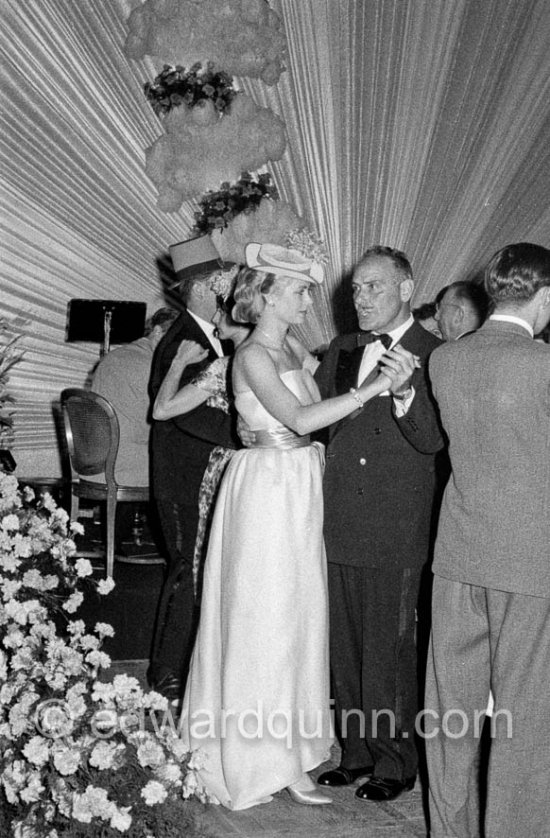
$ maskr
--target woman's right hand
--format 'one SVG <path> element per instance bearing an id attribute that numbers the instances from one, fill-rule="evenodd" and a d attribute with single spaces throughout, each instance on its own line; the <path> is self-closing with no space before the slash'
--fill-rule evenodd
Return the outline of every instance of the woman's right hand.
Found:
<path id="1" fill-rule="evenodd" d="M 199 363 L 208 357 L 208 350 L 204 348 L 197 342 L 190 340 L 183 340 L 179 346 L 171 366 L 176 369 L 183 370 L 187 365 Z"/>

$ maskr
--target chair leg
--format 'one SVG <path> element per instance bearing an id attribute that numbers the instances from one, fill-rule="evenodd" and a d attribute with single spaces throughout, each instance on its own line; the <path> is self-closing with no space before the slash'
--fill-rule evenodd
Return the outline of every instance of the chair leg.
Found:
<path id="1" fill-rule="evenodd" d="M 106 540 L 106 568 L 107 576 L 113 577 L 115 544 L 115 526 L 117 501 L 116 496 L 108 496 L 106 504 L 107 523 L 106 528 L 107 535 Z"/>
<path id="2" fill-rule="evenodd" d="M 71 522 L 75 522 L 78 520 L 79 512 L 79 496 L 75 494 L 73 488 L 71 488 L 71 497 L 70 520 Z"/>

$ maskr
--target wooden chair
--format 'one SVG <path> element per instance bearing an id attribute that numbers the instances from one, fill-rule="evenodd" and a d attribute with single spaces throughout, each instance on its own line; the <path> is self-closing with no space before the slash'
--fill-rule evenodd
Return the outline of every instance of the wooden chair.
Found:
<path id="1" fill-rule="evenodd" d="M 149 487 L 137 486 L 119 486 L 115 479 L 115 468 L 120 435 L 118 418 L 114 409 L 108 400 L 97 394 L 84 389 L 68 388 L 61 392 L 61 405 L 64 429 L 71 469 L 71 499 L 70 520 L 78 520 L 80 498 L 106 502 L 106 576 L 113 576 L 115 550 L 115 525 L 117 502 L 149 502 Z M 104 482 L 93 482 L 85 478 L 100 474 L 104 476 Z"/>

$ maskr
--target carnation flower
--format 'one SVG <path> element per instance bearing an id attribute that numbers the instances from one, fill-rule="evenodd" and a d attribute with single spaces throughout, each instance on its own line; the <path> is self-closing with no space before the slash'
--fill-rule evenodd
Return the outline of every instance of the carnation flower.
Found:
<path id="1" fill-rule="evenodd" d="M 6 532 L 15 531 L 19 529 L 19 519 L 17 515 L 13 514 L 5 515 L 0 523 L 1 528 Z"/>
<path id="2" fill-rule="evenodd" d="M 80 755 L 79 751 L 71 749 L 67 747 L 60 747 L 54 751 L 53 758 L 54 764 L 57 770 L 64 776 L 74 774 L 80 765 Z"/>
<path id="3" fill-rule="evenodd" d="M 141 795 L 144 799 L 147 805 L 151 806 L 158 803 L 162 803 L 167 797 L 167 791 L 163 784 L 155 780 L 151 780 L 147 784 L 141 791 Z"/>
<path id="4" fill-rule="evenodd" d="M 106 637 L 114 637 L 114 630 L 112 626 L 106 623 L 98 622 L 95 626 L 95 631 L 101 638 Z"/>
<path id="5" fill-rule="evenodd" d="M 34 803 L 38 801 L 41 795 L 45 790 L 45 788 L 41 781 L 41 777 L 39 773 L 33 770 L 28 776 L 26 785 L 19 793 L 21 800 L 27 803 Z"/>
<path id="6" fill-rule="evenodd" d="M 82 592 L 78 591 L 73 593 L 63 605 L 62 607 L 69 613 L 75 613 L 78 609 L 82 603 L 84 598 Z"/>
<path id="7" fill-rule="evenodd" d="M 115 586 L 114 581 L 112 577 L 107 577 L 107 578 L 99 580 L 98 585 L 98 592 L 102 595 L 106 595 L 112 591 Z"/>
<path id="8" fill-rule="evenodd" d="M 111 768 L 115 762 L 117 754 L 124 750 L 124 746 L 113 742 L 107 742 L 99 741 L 94 747 L 89 758 L 90 765 L 103 769 Z"/>
<path id="9" fill-rule="evenodd" d="M 39 766 L 45 764 L 48 760 L 50 756 L 50 743 L 41 736 L 32 736 L 23 749 L 23 753 L 28 760 L 35 765 Z"/>
<path id="10" fill-rule="evenodd" d="M 75 568 L 78 576 L 80 577 L 91 576 L 93 573 L 93 569 L 91 563 L 88 559 L 82 558 L 78 558 L 75 564 Z"/>
<path id="11" fill-rule="evenodd" d="M 156 767 L 161 765 L 164 760 L 164 752 L 159 743 L 149 736 L 137 747 L 137 755 L 139 762 L 142 766 Z"/>
<path id="12" fill-rule="evenodd" d="M 130 827 L 132 820 L 130 812 L 132 807 L 126 807 L 116 808 L 116 806 L 111 815 L 110 822 L 110 826 L 120 832 L 126 832 Z"/>

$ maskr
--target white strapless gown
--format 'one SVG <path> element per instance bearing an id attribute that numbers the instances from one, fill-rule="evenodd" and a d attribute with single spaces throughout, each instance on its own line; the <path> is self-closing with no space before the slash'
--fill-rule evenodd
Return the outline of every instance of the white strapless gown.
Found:
<path id="1" fill-rule="evenodd" d="M 230 461 L 221 484 L 213 519 L 205 567 L 200 623 L 190 669 L 181 722 L 181 736 L 190 749 L 201 749 L 206 758 L 200 777 L 210 794 L 227 807 L 237 811 L 271 799 L 272 794 L 299 780 L 303 773 L 311 770 L 329 758 L 332 735 L 329 700 L 328 618 L 326 564 L 323 537 L 323 500 L 322 491 L 323 447 L 318 443 L 297 447 L 258 447 L 238 451 Z M 236 394 L 236 408 L 251 428 L 286 435 L 291 444 L 304 441 L 282 427 L 264 409 L 251 391 Z M 280 378 L 303 404 L 311 403 L 318 392 L 309 370 L 286 371 Z"/>

